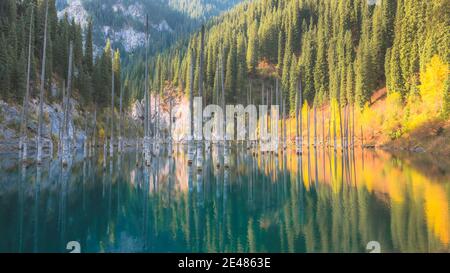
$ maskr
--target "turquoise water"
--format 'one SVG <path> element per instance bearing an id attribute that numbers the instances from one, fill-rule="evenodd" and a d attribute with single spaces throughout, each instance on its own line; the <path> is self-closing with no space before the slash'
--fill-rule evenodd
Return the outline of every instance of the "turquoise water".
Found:
<path id="1" fill-rule="evenodd" d="M 141 156 L 131 151 L 107 160 L 105 165 L 102 155 L 86 160 L 80 159 L 64 169 L 58 160 L 49 161 L 39 167 L 35 165 L 24 166 L 12 165 L 1 170 L 0 199 L 0 252 L 69 252 L 66 248 L 68 241 L 79 241 L 82 252 L 367 252 L 366 247 L 369 241 L 378 241 L 382 252 L 449 252 L 449 213 L 450 185 L 447 172 L 433 172 L 432 168 L 416 169 L 413 160 L 404 160 L 383 152 L 354 150 L 343 155 L 329 150 L 317 149 L 305 154 L 300 158 L 294 154 L 253 156 L 245 150 L 234 153 L 230 169 L 216 168 L 214 155 L 207 155 L 201 171 L 188 166 L 186 154 L 180 152 L 173 157 L 162 156 L 149 167 L 141 166 Z"/>

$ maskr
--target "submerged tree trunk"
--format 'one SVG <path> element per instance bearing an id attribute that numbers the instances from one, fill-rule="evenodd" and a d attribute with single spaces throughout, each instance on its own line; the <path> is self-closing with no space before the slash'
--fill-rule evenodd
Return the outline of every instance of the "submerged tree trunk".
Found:
<path id="1" fill-rule="evenodd" d="M 122 103 L 123 99 L 123 86 L 121 86 L 120 89 L 119 109 L 119 132 L 118 145 L 118 149 L 119 153 L 121 153 L 123 149 L 123 140 L 122 136 L 123 130 L 123 107 Z"/>
<path id="2" fill-rule="evenodd" d="M 93 134 L 93 142 L 94 152 L 97 147 L 97 135 L 96 137 L 97 129 L 97 106 L 95 102 L 94 109 L 94 117 Z"/>
<path id="3" fill-rule="evenodd" d="M 63 80 L 62 91 L 62 105 L 63 117 L 61 121 L 60 119 L 59 132 L 58 153 L 58 157 L 61 157 L 62 155 L 63 146 L 64 128 L 66 103 L 66 87 L 65 80 Z"/>
<path id="4" fill-rule="evenodd" d="M 284 97 L 282 96 L 282 100 L 283 118 L 283 150 L 286 150 L 287 148 L 287 135 L 286 112 L 286 105 Z M 282 92 L 281 93 L 282 95 Z"/>
<path id="5" fill-rule="evenodd" d="M 338 103 L 339 119 L 340 132 L 341 142 L 341 149 L 344 149 L 344 138 L 343 129 L 341 108 L 340 103 Z"/>
<path id="6" fill-rule="evenodd" d="M 44 35 L 43 51 L 42 60 L 41 72 L 40 93 L 40 97 L 39 112 L 38 123 L 37 146 L 37 162 L 41 164 L 42 158 L 43 149 L 42 144 L 42 134 L 43 112 L 43 107 L 44 93 L 45 81 L 46 59 L 47 36 L 48 14 L 48 0 L 45 0 L 46 11 L 45 12 Z"/>
<path id="7" fill-rule="evenodd" d="M 112 83 L 111 81 L 112 86 L 111 91 L 111 115 L 110 119 L 111 119 L 110 123 L 111 129 L 110 127 L 111 132 L 110 139 L 110 156 L 112 157 L 114 153 L 114 106 L 115 86 L 115 82 L 114 63 L 114 52 L 112 47 L 111 46 L 112 57 L 111 64 L 112 74 L 111 72 L 112 79 Z"/>
<path id="8" fill-rule="evenodd" d="M 68 77 L 68 81 L 66 98 L 64 118 L 63 131 L 63 142 L 62 140 L 63 146 L 62 144 L 63 153 L 62 151 L 63 157 L 63 164 L 67 166 L 69 159 L 71 151 L 70 147 L 69 136 L 69 129 L 68 125 L 70 117 L 71 106 L 70 103 L 72 79 L 72 74 L 73 52 L 73 43 L 71 40 L 69 50 L 69 58 Z"/>
<path id="9" fill-rule="evenodd" d="M 314 104 L 313 114 L 314 126 L 314 142 L 313 144 L 315 149 L 317 145 L 317 115 L 316 104 Z"/>
<path id="10" fill-rule="evenodd" d="M 322 113 L 322 144 L 325 148 L 325 119 L 324 115 L 325 109 L 323 106 Z"/>
<path id="11" fill-rule="evenodd" d="M 205 30 L 204 26 L 202 26 L 201 31 L 200 52 L 199 76 L 199 83 L 198 81 L 199 89 L 199 96 L 202 98 L 202 104 L 204 100 L 203 97 L 203 73 L 204 51 L 204 38 Z M 203 168 L 203 133 L 201 128 L 198 133 L 199 133 L 199 141 L 197 147 L 197 169 L 200 170 Z M 202 125 L 203 121 L 201 121 Z"/>
<path id="12" fill-rule="evenodd" d="M 144 151 L 143 156 L 146 165 L 150 165 L 151 158 L 150 151 L 151 140 L 150 137 L 150 114 L 151 98 L 149 93 L 148 80 L 148 45 L 149 41 L 148 24 L 149 24 L 148 19 L 148 15 L 146 15 L 146 29 L 145 52 L 145 69 L 144 96 L 145 100 L 144 127 L 143 149 Z"/>
<path id="13" fill-rule="evenodd" d="M 310 148 L 310 108 L 308 102 L 307 104 L 307 144 L 309 150 Z"/>
<path id="14" fill-rule="evenodd" d="M 34 7 L 32 4 L 31 9 L 30 25 L 29 34 L 28 51 L 27 68 L 27 72 L 26 91 L 23 103 L 22 115 L 21 134 L 20 140 L 19 144 L 20 158 L 25 159 L 27 156 L 27 143 L 28 121 L 28 106 L 29 102 L 30 84 L 31 66 L 32 44 L 33 17 L 34 15 Z"/>
<path id="15" fill-rule="evenodd" d="M 301 76 L 299 76 L 298 87 L 297 99 L 296 114 L 296 144 L 297 154 L 302 154 L 303 138 L 302 134 L 303 132 L 303 125 L 302 110 L 303 102 L 302 91 Z"/>
<path id="16" fill-rule="evenodd" d="M 352 108 L 352 145 L 351 143 L 352 148 L 354 148 L 355 142 L 355 128 L 356 124 L 355 119 L 355 112 L 354 110 L 355 106 L 353 103 Z"/>
<path id="17" fill-rule="evenodd" d="M 189 74 L 190 85 L 189 94 L 189 124 L 190 122 L 189 129 L 189 133 L 187 141 L 188 141 L 188 164 L 192 164 L 192 163 L 194 159 L 194 151 L 192 145 L 194 129 L 194 117 L 193 100 L 194 78 L 194 60 L 195 62 L 194 50 L 192 47 L 191 50 L 190 71 Z"/>
<path id="18" fill-rule="evenodd" d="M 87 158 L 89 153 L 88 148 L 89 144 L 88 143 L 88 114 L 86 110 L 85 115 L 85 130 L 84 147 L 83 145 L 84 153 L 84 158 Z"/>

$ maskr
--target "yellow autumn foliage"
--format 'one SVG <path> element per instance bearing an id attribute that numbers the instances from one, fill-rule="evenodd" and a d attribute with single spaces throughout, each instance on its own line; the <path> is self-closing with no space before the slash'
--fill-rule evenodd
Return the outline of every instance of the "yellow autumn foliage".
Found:
<path id="1" fill-rule="evenodd" d="M 431 117 L 435 117 L 441 114 L 444 108 L 445 94 L 445 82 L 447 81 L 449 74 L 449 69 L 448 65 L 441 60 L 439 56 L 435 55 L 426 66 L 425 71 L 422 72 L 420 76 L 421 81 L 420 90 L 420 95 L 422 99 L 423 106 L 423 110 Z"/>
<path id="2" fill-rule="evenodd" d="M 411 131 L 419 127 L 427 122 L 441 117 L 444 112 L 445 100 L 446 85 L 449 75 L 449 66 L 441 60 L 439 56 L 435 55 L 430 61 L 425 68 L 420 74 L 421 85 L 419 87 L 420 92 L 419 95 L 412 94 L 408 97 L 406 105 L 406 112 L 403 123 L 405 132 Z"/>

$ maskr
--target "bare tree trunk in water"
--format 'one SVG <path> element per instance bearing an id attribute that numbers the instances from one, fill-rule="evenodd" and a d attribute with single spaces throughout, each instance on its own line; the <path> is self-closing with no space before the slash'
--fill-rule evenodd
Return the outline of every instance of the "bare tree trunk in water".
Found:
<path id="1" fill-rule="evenodd" d="M 287 134 L 286 111 L 286 105 L 284 95 L 283 97 L 282 92 L 279 93 L 281 93 L 281 97 L 283 113 L 283 150 L 286 150 L 287 148 Z"/>
<path id="2" fill-rule="evenodd" d="M 190 71 L 189 77 L 190 81 L 189 98 L 189 111 L 190 119 L 189 117 L 190 126 L 189 130 L 190 130 L 188 138 L 188 164 L 191 165 L 194 159 L 194 153 L 192 145 L 193 140 L 194 122 L 194 112 L 193 105 L 194 73 L 194 63 L 195 61 L 194 50 L 192 47 L 191 49 Z"/>
<path id="3" fill-rule="evenodd" d="M 364 137 L 362 124 L 360 128 L 361 132 L 361 147 L 364 148 Z"/>
<path id="4" fill-rule="evenodd" d="M 352 148 L 354 148 L 355 142 L 355 128 L 356 124 L 355 119 L 354 103 L 352 106 L 352 145 L 351 143 Z"/>
<path id="5" fill-rule="evenodd" d="M 303 124 L 302 111 L 303 103 L 302 92 L 301 75 L 299 76 L 298 87 L 297 97 L 296 114 L 296 145 L 297 153 L 298 155 L 302 154 L 303 138 Z"/>
<path id="6" fill-rule="evenodd" d="M 150 165 L 151 157 L 151 131 L 150 127 L 151 121 L 151 97 L 149 92 L 148 79 L 148 49 L 149 37 L 148 26 L 149 28 L 148 13 L 146 16 L 146 31 L 145 54 L 145 76 L 144 89 L 145 87 L 144 93 L 145 99 L 144 128 L 143 151 L 144 149 L 143 159 L 146 165 Z"/>
<path id="7" fill-rule="evenodd" d="M 26 159 L 27 155 L 27 143 L 28 121 L 28 107 L 29 101 L 30 85 L 31 65 L 32 43 L 33 18 L 34 14 L 34 7 L 32 4 L 31 8 L 30 27 L 29 32 L 28 51 L 27 68 L 27 72 L 26 91 L 23 103 L 22 114 L 21 135 L 19 143 L 19 149 L 20 153 L 19 157 L 22 159 Z"/>
<path id="8" fill-rule="evenodd" d="M 93 141 L 94 153 L 97 146 L 97 142 L 96 144 L 97 136 L 96 137 L 97 129 L 97 106 L 95 102 L 94 109 L 94 117 L 93 134 Z"/>
<path id="9" fill-rule="evenodd" d="M 68 81 L 65 108 L 63 128 L 62 155 L 62 161 L 63 165 L 67 165 L 68 163 L 71 151 L 70 147 L 69 138 L 69 129 L 68 125 L 70 118 L 71 105 L 70 104 L 71 91 L 72 87 L 71 88 L 72 82 L 72 74 L 73 52 L 73 43 L 71 40 L 69 50 L 69 58 L 68 77 Z"/>
<path id="10" fill-rule="evenodd" d="M 121 86 L 120 89 L 119 109 L 119 132 L 118 145 L 118 149 L 119 153 L 121 153 L 123 149 L 123 141 L 122 137 L 123 123 L 123 107 L 122 103 L 123 99 L 123 86 Z"/>
<path id="11" fill-rule="evenodd" d="M 332 111 L 332 105 L 330 105 L 330 109 L 328 123 L 328 128 L 327 145 L 329 147 L 331 147 L 332 136 L 331 135 L 331 127 Z"/>
<path id="12" fill-rule="evenodd" d="M 62 91 L 62 111 L 63 117 L 61 121 L 60 119 L 59 129 L 59 133 L 58 152 L 58 157 L 61 157 L 62 155 L 62 151 L 64 132 L 65 111 L 66 107 L 66 85 L 65 80 L 63 80 Z"/>
<path id="13" fill-rule="evenodd" d="M 42 62 L 41 72 L 40 93 L 40 97 L 39 112 L 38 123 L 37 146 L 37 161 L 39 165 L 42 161 L 42 152 L 43 154 L 42 147 L 42 134 L 43 112 L 43 107 L 44 93 L 45 81 L 46 59 L 47 36 L 48 14 L 48 0 L 45 0 L 46 11 L 45 12 L 44 35 L 43 49 Z"/>
<path id="14" fill-rule="evenodd" d="M 310 148 L 310 108 L 308 102 L 307 104 L 307 139 L 308 151 Z"/>
<path id="15" fill-rule="evenodd" d="M 340 103 L 338 104 L 339 116 L 339 124 L 340 128 L 341 144 L 341 148 L 343 151 L 344 147 L 344 136 L 343 131 L 342 116 Z"/>
<path id="16" fill-rule="evenodd" d="M 317 146 L 317 113 L 316 106 L 314 103 L 313 115 L 315 116 L 313 118 L 314 120 L 314 148 L 318 147 Z"/>
<path id="17" fill-rule="evenodd" d="M 264 81 L 262 82 L 261 93 L 261 105 L 265 105 L 265 94 L 264 90 L 265 88 Z M 263 144 L 262 133 L 262 129 L 260 126 L 259 130 L 259 134 L 260 150 L 262 154 L 263 152 Z M 260 119 L 266 118 L 260 115 Z"/>
<path id="18" fill-rule="evenodd" d="M 323 106 L 322 111 L 322 144 L 325 148 L 325 119 L 324 115 L 325 109 Z"/>
<path id="19" fill-rule="evenodd" d="M 88 142 L 88 117 L 87 119 L 88 114 L 86 111 L 85 116 L 85 130 L 84 147 L 83 145 L 84 153 L 84 158 L 87 158 L 88 156 L 88 145 L 89 147 Z"/>
<path id="20" fill-rule="evenodd" d="M 337 148 L 337 134 L 336 117 L 336 111 L 334 106 L 332 106 L 333 110 L 333 123 L 334 139 L 334 149 L 336 152 Z"/>
<path id="21" fill-rule="evenodd" d="M 111 98 L 111 111 L 110 124 L 111 128 L 110 143 L 110 148 L 109 150 L 111 158 L 114 154 L 114 106 L 115 86 L 115 82 L 114 63 L 114 51 L 111 45 L 111 51 L 112 55 L 111 66 L 112 71 L 111 75 L 112 79 Z"/>

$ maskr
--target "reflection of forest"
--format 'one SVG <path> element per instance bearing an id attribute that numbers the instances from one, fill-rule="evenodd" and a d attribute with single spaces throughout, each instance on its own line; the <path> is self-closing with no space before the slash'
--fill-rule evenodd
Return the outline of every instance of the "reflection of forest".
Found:
<path id="1" fill-rule="evenodd" d="M 213 163 L 216 159 L 209 157 L 201 174 L 189 168 L 184 154 L 154 162 L 151 167 L 136 166 L 135 154 L 128 154 L 110 161 L 103 170 L 101 161 L 87 161 L 74 164 L 70 172 L 61 170 L 59 163 L 39 170 L 41 179 L 35 168 L 18 169 L 8 176 L 18 185 L 0 195 L 0 251 L 65 251 L 65 242 L 79 239 L 84 251 L 93 252 L 111 251 L 188 252 L 364 252 L 368 241 L 380 241 L 383 251 L 420 252 L 449 251 L 449 207 L 450 185 L 446 176 L 425 176 L 402 161 L 384 153 L 358 151 L 343 156 L 319 149 L 300 159 L 296 155 L 251 157 L 244 153 L 234 157 L 230 170 L 217 169 Z"/>

